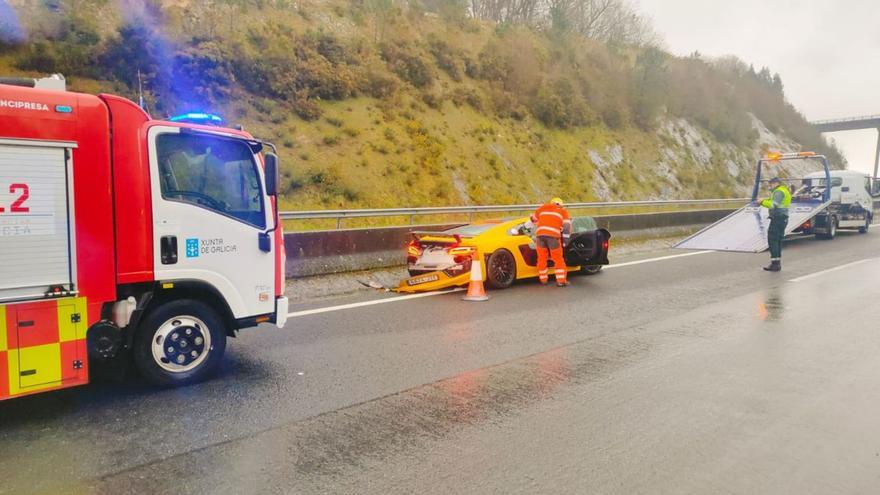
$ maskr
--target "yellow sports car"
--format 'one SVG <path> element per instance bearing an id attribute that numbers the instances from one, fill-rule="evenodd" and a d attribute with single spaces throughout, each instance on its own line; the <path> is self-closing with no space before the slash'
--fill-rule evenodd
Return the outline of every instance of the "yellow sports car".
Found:
<path id="1" fill-rule="evenodd" d="M 509 287 L 515 280 L 538 277 L 537 254 L 528 217 L 511 220 L 493 220 L 474 223 L 439 232 L 412 232 L 413 239 L 407 247 L 407 261 L 410 278 L 401 281 L 397 292 L 421 292 L 466 285 L 470 279 L 471 261 L 475 251 L 482 261 L 483 279 L 491 289 L 501 289 Z M 568 272 L 597 273 L 608 263 L 609 241 L 612 235 L 606 230 L 598 227 L 594 219 L 588 216 L 572 218 L 573 230 L 570 242 L 563 248 Z"/>

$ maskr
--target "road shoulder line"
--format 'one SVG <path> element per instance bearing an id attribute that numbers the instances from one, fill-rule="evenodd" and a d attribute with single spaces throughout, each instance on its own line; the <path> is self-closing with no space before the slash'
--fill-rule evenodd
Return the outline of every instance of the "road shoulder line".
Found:
<path id="1" fill-rule="evenodd" d="M 419 294 L 414 294 L 380 299 L 347 304 L 292 312 L 288 314 L 288 318 L 295 318 L 336 311 L 407 300 L 428 297 L 462 291 L 466 289 L 463 288 L 457 288 L 450 290 L 438 291 Z M 629 266 L 672 259 L 697 255 L 710 253 L 715 251 L 708 250 L 706 251 L 699 251 L 633 261 L 609 265 L 604 268 L 606 269 Z"/>
<path id="2" fill-rule="evenodd" d="M 642 264 L 646 263 L 678 258 L 699 255 L 715 252 L 711 250 L 704 250 L 702 251 L 690 252 L 681 254 L 638 260 L 616 264 L 612 264 L 605 267 L 605 269 L 609 269 Z"/>
<path id="3" fill-rule="evenodd" d="M 823 270 L 799 277 L 795 278 L 789 280 L 789 282 L 795 283 L 821 276 L 826 274 L 857 265 L 868 262 L 877 260 L 879 258 L 869 258 L 865 259 L 859 260 Z"/>
<path id="4" fill-rule="evenodd" d="M 450 290 L 438 291 L 400 296 L 340 305 L 293 312 L 287 314 L 288 318 L 294 318 L 335 311 L 362 307 L 399 301 L 433 296 L 457 292 L 465 290 L 464 288 L 455 288 Z"/>

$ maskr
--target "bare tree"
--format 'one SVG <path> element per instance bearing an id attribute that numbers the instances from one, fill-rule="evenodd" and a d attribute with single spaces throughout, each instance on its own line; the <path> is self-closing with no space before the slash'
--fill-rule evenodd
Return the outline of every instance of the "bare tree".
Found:
<path id="1" fill-rule="evenodd" d="M 575 32 L 592 39 L 610 43 L 641 45 L 652 45 L 657 43 L 658 37 L 651 27 L 648 19 L 643 16 L 626 0 L 470 0 L 469 14 L 474 18 L 502 23 L 534 25 L 548 25 L 551 29 L 561 32 Z"/>
<path id="2" fill-rule="evenodd" d="M 476 19 L 493 21 L 500 23 L 534 25 L 540 20 L 542 11 L 541 7 L 544 0 L 470 0 L 470 15 Z"/>

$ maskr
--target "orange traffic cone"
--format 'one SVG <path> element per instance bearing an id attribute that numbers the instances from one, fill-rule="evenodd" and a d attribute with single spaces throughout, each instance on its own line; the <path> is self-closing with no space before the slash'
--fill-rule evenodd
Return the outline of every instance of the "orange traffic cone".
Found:
<path id="1" fill-rule="evenodd" d="M 483 282 L 482 268 L 478 252 L 475 251 L 472 256 L 472 264 L 471 269 L 470 280 L 467 295 L 461 299 L 467 301 L 486 301 L 490 297 L 486 294 Z"/>

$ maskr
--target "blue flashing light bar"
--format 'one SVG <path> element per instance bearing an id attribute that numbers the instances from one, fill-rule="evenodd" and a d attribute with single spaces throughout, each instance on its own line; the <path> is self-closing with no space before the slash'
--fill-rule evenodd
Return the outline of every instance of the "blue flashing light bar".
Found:
<path id="1" fill-rule="evenodd" d="M 224 123 L 224 119 L 218 115 L 200 112 L 191 112 L 172 117 L 169 120 L 173 122 L 180 122 L 207 125 L 220 125 Z"/>

